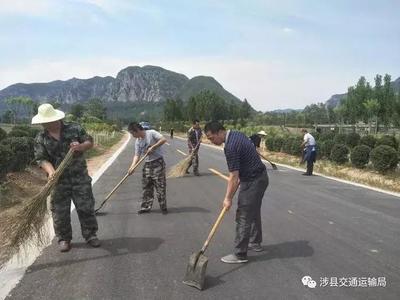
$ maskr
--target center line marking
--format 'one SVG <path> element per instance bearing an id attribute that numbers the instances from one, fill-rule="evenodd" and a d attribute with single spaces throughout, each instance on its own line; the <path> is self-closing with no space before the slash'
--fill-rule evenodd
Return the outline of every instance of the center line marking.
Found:
<path id="1" fill-rule="evenodd" d="M 187 154 L 182 151 L 178 149 L 176 150 L 181 154 L 185 156 L 187 156 Z"/>
<path id="2" fill-rule="evenodd" d="M 214 169 L 210 168 L 209 169 L 209 170 L 218 176 L 219 176 L 224 179 L 227 180 L 229 180 L 229 177 L 218 171 Z"/>

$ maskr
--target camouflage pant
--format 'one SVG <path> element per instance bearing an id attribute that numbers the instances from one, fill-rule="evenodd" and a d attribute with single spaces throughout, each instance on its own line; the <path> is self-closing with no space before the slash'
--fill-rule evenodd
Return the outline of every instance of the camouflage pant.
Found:
<path id="1" fill-rule="evenodd" d="M 87 240 L 95 237 L 98 229 L 98 226 L 94 211 L 94 205 L 95 201 L 93 195 L 90 180 L 84 180 L 78 184 L 75 179 L 68 181 L 62 181 L 56 185 L 55 189 L 52 194 L 51 201 L 51 208 L 53 219 L 55 233 L 59 240 L 71 241 L 72 237 L 72 231 L 70 214 L 71 208 L 71 200 L 73 201 L 80 221 L 82 236 Z"/>
<path id="2" fill-rule="evenodd" d="M 154 196 L 154 191 L 155 189 L 157 199 L 159 203 L 161 209 L 167 209 L 166 196 L 166 176 L 165 163 L 163 157 L 149 162 L 146 162 L 143 168 L 142 186 L 143 188 L 143 198 L 141 204 L 141 208 L 147 209 L 151 209 L 153 204 Z"/>
<path id="3" fill-rule="evenodd" d="M 187 170 L 189 170 L 190 167 L 193 166 L 193 171 L 194 173 L 198 173 L 199 161 L 198 151 L 196 151 L 196 152 L 193 156 L 191 161 L 190 162 Z M 192 155 L 192 151 L 194 150 L 189 150 L 189 155 Z"/>

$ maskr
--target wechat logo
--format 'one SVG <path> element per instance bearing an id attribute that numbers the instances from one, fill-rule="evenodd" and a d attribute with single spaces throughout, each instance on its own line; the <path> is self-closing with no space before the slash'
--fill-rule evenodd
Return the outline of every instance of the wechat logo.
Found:
<path id="1" fill-rule="evenodd" d="M 309 276 L 304 276 L 301 281 L 302 281 L 303 285 L 313 289 L 314 288 L 316 287 L 316 281 L 315 281 Z"/>

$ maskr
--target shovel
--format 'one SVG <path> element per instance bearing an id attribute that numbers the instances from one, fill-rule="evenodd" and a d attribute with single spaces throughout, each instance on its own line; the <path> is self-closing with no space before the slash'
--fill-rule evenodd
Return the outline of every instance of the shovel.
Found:
<path id="1" fill-rule="evenodd" d="M 148 153 L 146 153 L 137 163 L 133 168 L 132 172 L 131 173 L 127 172 L 127 173 L 121 180 L 106 197 L 104 201 L 101 204 L 95 211 L 96 215 L 99 211 L 105 204 L 109 199 L 111 196 L 125 181 L 135 170 L 140 164 L 148 155 Z"/>
<path id="2" fill-rule="evenodd" d="M 203 289 L 205 280 L 205 275 L 208 259 L 204 254 L 208 246 L 210 241 L 214 235 L 218 226 L 221 222 L 227 210 L 224 206 L 209 234 L 207 239 L 204 244 L 201 250 L 192 254 L 189 259 L 189 262 L 187 268 L 185 277 L 183 283 L 190 286 L 195 287 L 201 290 Z"/>

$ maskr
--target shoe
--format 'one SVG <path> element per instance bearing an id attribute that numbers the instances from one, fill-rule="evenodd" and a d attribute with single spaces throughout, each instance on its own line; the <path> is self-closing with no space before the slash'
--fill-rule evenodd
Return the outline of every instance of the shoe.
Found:
<path id="1" fill-rule="evenodd" d="M 167 208 L 163 208 L 165 209 L 161 209 L 162 214 L 164 215 L 168 214 L 168 212 Z"/>
<path id="2" fill-rule="evenodd" d="M 195 177 L 196 176 L 200 176 L 200 173 L 198 172 L 194 172 Z"/>
<path id="3" fill-rule="evenodd" d="M 140 209 L 139 209 L 137 213 L 139 214 L 150 213 L 150 209 L 148 208 L 142 208 Z"/>
<path id="4" fill-rule="evenodd" d="M 302 175 L 307 176 L 311 176 L 311 174 L 306 173 L 302 173 Z"/>
<path id="5" fill-rule="evenodd" d="M 190 173 L 187 169 L 185 173 L 187 174 L 191 174 Z"/>
<path id="6" fill-rule="evenodd" d="M 248 259 L 244 257 L 238 257 L 237 255 L 233 254 L 229 254 L 229 255 L 222 257 L 221 260 L 222 262 L 230 264 L 235 264 L 244 263 L 248 262 Z"/>
<path id="7" fill-rule="evenodd" d="M 248 250 L 254 251 L 256 252 L 260 252 L 264 251 L 263 247 L 258 243 L 253 243 L 255 244 L 250 243 L 248 246 Z"/>
<path id="8" fill-rule="evenodd" d="M 71 245 L 70 241 L 66 241 L 62 240 L 58 242 L 59 246 L 60 253 L 61 252 L 66 252 L 70 251 L 71 247 Z"/>
<path id="9" fill-rule="evenodd" d="M 89 240 L 87 240 L 87 242 L 91 247 L 95 248 L 100 247 L 101 243 L 97 237 L 95 237 Z"/>

